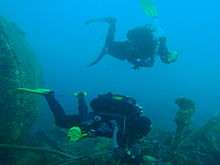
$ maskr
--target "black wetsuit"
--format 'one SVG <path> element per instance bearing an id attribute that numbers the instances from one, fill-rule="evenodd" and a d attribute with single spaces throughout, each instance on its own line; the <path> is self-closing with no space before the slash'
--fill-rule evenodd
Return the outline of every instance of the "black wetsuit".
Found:
<path id="1" fill-rule="evenodd" d="M 72 115 L 66 115 L 64 110 L 60 104 L 56 99 L 54 94 L 53 93 L 51 94 L 45 95 L 45 97 L 50 108 L 54 116 L 56 125 L 62 128 L 67 128 L 67 129 L 71 128 L 75 126 L 80 126 L 83 130 L 84 131 L 91 131 L 91 129 L 94 136 L 112 137 L 113 132 L 113 128 L 112 130 L 111 125 L 106 125 L 107 124 L 101 121 L 95 121 L 95 114 L 92 112 L 88 112 L 88 107 L 85 99 L 83 96 L 79 97 L 77 97 L 78 99 L 78 114 Z"/>
<path id="2" fill-rule="evenodd" d="M 168 59 L 169 55 L 169 52 L 167 47 L 166 38 L 164 37 L 156 38 L 154 34 L 154 31 L 148 26 L 144 26 L 135 28 L 127 32 L 127 40 L 123 41 L 115 41 L 116 24 L 116 20 L 112 18 L 108 18 L 103 20 L 101 20 L 109 24 L 108 32 L 106 38 L 105 42 L 104 47 L 98 57 L 91 65 L 94 65 L 98 63 L 104 56 L 104 55 L 108 54 L 118 59 L 122 60 L 126 60 L 133 65 L 134 68 L 147 67 L 151 67 L 154 65 L 155 59 L 156 54 L 158 53 L 160 57 L 162 62 L 166 63 L 170 63 Z"/>
<path id="3" fill-rule="evenodd" d="M 154 39 L 153 33 L 146 27 L 139 27 L 128 31 L 127 36 L 128 40 L 124 41 L 115 41 L 113 40 L 107 44 L 106 43 L 106 47 L 108 47 L 108 54 L 112 56 L 122 60 L 126 60 L 130 63 L 134 65 L 134 67 L 150 67 L 154 64 L 154 60 L 156 52 L 157 47 L 157 43 Z M 111 26 L 115 26 L 116 25 L 112 23 L 109 28 L 114 28 Z"/>
<path id="4" fill-rule="evenodd" d="M 96 136 L 109 137 L 109 138 L 113 137 L 113 133 L 114 129 L 111 123 L 111 120 L 116 120 L 119 126 L 119 130 L 117 136 L 117 141 L 120 149 L 124 150 L 124 155 L 116 155 L 116 158 L 119 157 L 119 159 L 126 162 L 130 162 L 134 165 L 140 165 L 142 162 L 142 156 L 140 152 L 140 146 L 138 150 L 138 140 L 143 137 L 139 137 L 138 135 L 142 134 L 142 136 L 147 135 L 150 130 L 151 126 L 151 121 L 147 117 L 135 115 L 131 115 L 126 117 L 126 126 L 124 125 L 125 121 L 123 116 L 110 116 L 103 114 L 104 115 L 97 114 L 93 112 L 88 112 L 88 107 L 86 102 L 84 96 L 78 97 L 78 114 L 74 115 L 66 115 L 62 107 L 56 99 L 53 93 L 45 95 L 48 104 L 54 116 L 56 125 L 62 128 L 71 128 L 74 126 L 80 126 L 84 130 L 88 132 L 92 131 L 93 135 Z M 136 158 L 131 158 L 127 153 L 126 154 L 124 148 L 129 148 L 136 151 L 132 155 Z M 101 120 L 96 121 L 95 116 L 101 116 Z M 144 129 L 137 129 L 144 126 L 145 125 Z M 143 132 L 137 132 L 141 130 Z"/>
<path id="5" fill-rule="evenodd" d="M 78 125 L 82 122 L 84 118 L 87 118 L 87 116 L 86 112 L 88 112 L 88 108 L 84 102 L 85 101 L 80 99 L 78 100 L 79 104 L 78 103 L 79 107 L 78 106 L 79 114 L 77 115 L 66 115 L 64 110 L 57 100 L 56 99 L 54 94 L 53 93 L 51 94 L 45 95 L 46 100 L 49 106 L 51 111 L 52 111 L 55 121 L 56 125 L 62 128 L 72 128 L 74 126 Z"/>

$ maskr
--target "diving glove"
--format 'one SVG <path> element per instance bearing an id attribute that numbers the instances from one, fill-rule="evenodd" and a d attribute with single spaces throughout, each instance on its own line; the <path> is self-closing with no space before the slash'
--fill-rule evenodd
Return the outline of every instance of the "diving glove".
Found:
<path id="1" fill-rule="evenodd" d="M 76 142 L 83 138 L 84 137 L 88 136 L 88 134 L 84 133 L 83 134 L 80 127 L 73 127 L 71 128 L 70 128 L 67 135 L 70 141 L 72 142 Z"/>
<path id="2" fill-rule="evenodd" d="M 174 51 L 173 52 L 169 52 L 168 57 L 168 63 L 172 63 L 176 61 L 179 55 L 178 52 Z"/>

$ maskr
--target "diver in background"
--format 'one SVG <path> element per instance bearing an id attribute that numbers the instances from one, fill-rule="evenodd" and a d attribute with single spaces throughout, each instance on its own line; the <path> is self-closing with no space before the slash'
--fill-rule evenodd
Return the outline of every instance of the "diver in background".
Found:
<path id="1" fill-rule="evenodd" d="M 134 165 L 143 165 L 143 154 L 139 142 L 142 138 L 148 134 L 151 129 L 151 121 L 146 117 L 142 115 L 142 109 L 136 102 L 133 98 L 109 93 L 101 95 L 99 95 L 90 102 L 93 111 L 89 112 L 87 103 L 85 99 L 86 93 L 80 92 L 75 94 L 78 102 L 78 114 L 72 115 L 66 115 L 62 107 L 56 99 L 53 91 L 46 89 L 36 89 L 18 88 L 18 91 L 39 94 L 45 97 L 46 100 L 55 119 L 56 125 L 60 127 L 69 129 L 68 136 L 74 141 L 79 140 L 84 137 L 94 137 L 98 136 L 112 138 L 113 140 L 113 155 L 115 159 Z M 74 137 L 78 134 L 79 137 Z"/>
<path id="2" fill-rule="evenodd" d="M 178 56 L 176 52 L 170 52 L 167 47 L 167 40 L 165 36 L 160 36 L 160 28 L 151 25 L 147 25 L 140 27 L 135 28 L 127 32 L 127 40 L 123 41 L 116 41 L 114 40 L 116 29 L 116 19 L 112 17 L 107 17 L 105 18 L 97 19 L 93 19 L 86 22 L 88 24 L 99 22 L 107 23 L 109 26 L 108 31 L 105 42 L 104 47 L 99 55 L 95 61 L 90 64 L 90 67 L 98 63 L 104 56 L 108 54 L 118 59 L 122 60 L 126 60 L 133 65 L 133 69 L 137 69 L 141 67 L 152 67 L 155 61 L 156 54 L 159 54 L 160 58 L 162 62 L 168 64 L 172 63 L 176 61 Z"/>

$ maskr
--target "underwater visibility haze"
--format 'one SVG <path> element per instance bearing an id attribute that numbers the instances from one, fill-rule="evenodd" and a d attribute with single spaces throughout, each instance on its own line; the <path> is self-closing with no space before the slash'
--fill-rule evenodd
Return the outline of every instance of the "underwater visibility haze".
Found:
<path id="1" fill-rule="evenodd" d="M 151 119 L 153 128 L 169 132 L 176 132 L 172 145 L 167 153 L 161 148 L 161 153 L 155 154 L 155 148 L 146 144 L 145 149 L 152 157 L 145 157 L 151 164 L 163 164 L 158 155 L 172 155 L 171 151 L 175 151 L 192 147 L 191 145 L 180 146 L 181 137 L 185 135 L 178 126 L 180 120 L 184 120 L 186 128 L 192 119 L 191 129 L 203 127 L 191 135 L 197 136 L 211 128 L 216 131 L 220 129 L 213 126 L 214 121 L 220 120 L 219 116 L 213 119 L 220 111 L 220 48 L 219 44 L 220 36 L 219 8 L 220 2 L 216 0 L 202 1 L 196 0 L 192 1 L 188 0 L 183 1 L 167 0 L 153 0 L 158 12 L 158 20 L 167 40 L 170 49 L 178 52 L 179 56 L 176 62 L 169 64 L 164 64 L 157 56 L 153 67 L 147 68 L 133 69 L 131 64 L 107 55 L 97 64 L 91 67 L 87 67 L 98 55 L 103 47 L 108 29 L 108 25 L 104 23 L 84 24 L 88 20 L 96 18 L 113 17 L 117 19 L 116 26 L 115 40 L 120 41 L 126 40 L 127 32 L 133 28 L 153 23 L 153 18 L 144 12 L 144 8 L 138 0 L 65 0 L 61 1 L 57 0 L 0 0 L 0 16 L 9 22 L 13 22 L 20 29 L 18 45 L 22 37 L 26 39 L 24 49 L 32 49 L 28 60 L 24 60 L 23 77 L 28 76 L 29 80 L 19 82 L 18 88 L 48 88 L 54 90 L 57 98 L 67 113 L 77 113 L 77 103 L 74 97 L 74 92 L 86 91 L 88 95 L 86 99 L 90 101 L 99 94 L 110 92 L 133 97 L 143 108 L 144 114 Z M 55 142 L 61 144 L 63 131 L 57 133 L 54 129 L 53 117 L 45 101 L 40 96 L 29 101 L 30 97 L 25 95 L 28 105 L 36 106 L 36 101 L 43 102 L 38 109 L 30 109 L 35 114 L 28 114 L 36 120 L 33 129 L 49 129 L 51 133 L 49 137 L 39 136 L 45 140 L 42 144 L 46 147 L 53 146 L 59 151 L 62 145 L 55 144 L 49 140 L 53 135 L 60 138 Z M 83 145 L 83 140 L 64 150 L 75 152 L 84 145 L 91 146 L 95 143 L 96 147 L 92 153 L 99 152 L 101 147 L 106 149 L 110 142 L 104 142 L 93 139 L 94 141 L 87 141 Z M 211 152 L 212 158 L 206 158 L 213 161 L 199 159 L 195 164 L 217 164 L 220 148 L 217 144 Z M 178 109 L 184 109 L 181 101 L 187 104 L 193 105 L 192 111 L 186 111 L 178 112 Z M 43 160 L 35 155 L 23 153 L 37 162 Z M 158 140 L 159 132 L 149 136 L 149 141 Z M 171 160 L 170 164 L 182 165 L 178 160 Z M 213 141 L 219 142 L 220 136 L 212 136 Z M 4 73 L 4 67 L 0 60 L 0 73 Z M 76 156 L 63 155 L 71 161 Z M 27 164 L 28 160 L 20 160 L 23 164 Z M 180 154 L 175 156 L 179 158 L 184 162 Z M 88 159 L 77 160 L 85 163 Z M 189 98 L 185 100 L 176 100 L 178 98 Z M 193 139 L 186 139 L 184 143 L 191 141 Z M 167 138 L 171 133 L 165 133 Z M 48 163 L 53 158 L 47 158 Z M 63 165 L 69 163 L 60 161 Z M 23 154 L 15 152 L 18 156 Z M 84 155 L 90 155 L 89 151 Z M 155 14 L 154 9 L 151 13 Z M 29 69 L 30 73 L 25 71 Z M 184 119 L 180 117 L 183 114 Z M 185 165 L 190 163 L 186 161 Z"/>

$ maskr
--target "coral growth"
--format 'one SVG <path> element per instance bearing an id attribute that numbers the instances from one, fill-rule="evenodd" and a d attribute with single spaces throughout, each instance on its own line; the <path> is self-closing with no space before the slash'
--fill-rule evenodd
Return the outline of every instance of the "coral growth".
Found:
<path id="1" fill-rule="evenodd" d="M 141 141 L 143 151 L 144 155 L 145 165 L 206 165 L 210 164 L 214 165 L 218 165 L 220 160 L 220 138 L 219 134 L 220 124 L 220 115 L 218 115 L 209 120 L 203 127 L 189 131 L 186 131 L 190 128 L 192 116 L 195 111 L 195 105 L 190 99 L 180 99 L 181 105 L 176 115 L 176 123 L 177 127 L 176 132 L 163 131 L 163 130 L 154 128 L 148 136 Z M 72 142 L 68 141 L 67 132 L 59 129 L 54 129 L 52 130 L 40 131 L 32 135 L 30 145 L 32 146 L 0 145 L 0 149 L 7 149 L 7 151 L 17 151 L 16 154 L 20 158 L 16 160 L 16 164 L 28 164 L 33 165 L 41 163 L 42 164 L 72 165 L 76 164 L 83 165 L 125 165 L 119 161 L 112 160 L 112 143 L 110 139 L 102 138 L 86 138 L 77 142 Z M 191 103 L 190 107 L 188 103 Z"/>
<path id="2" fill-rule="evenodd" d="M 189 129 L 189 125 L 190 127 L 192 117 L 196 110 L 195 105 L 192 100 L 185 98 L 178 98 L 175 103 L 178 105 L 179 109 L 176 114 L 175 120 L 176 126 L 176 131 L 172 146 L 172 150 L 175 150 L 182 141 L 186 136 L 186 133 Z"/>

